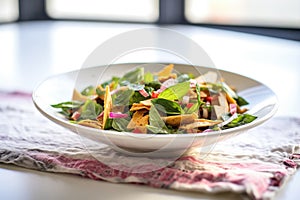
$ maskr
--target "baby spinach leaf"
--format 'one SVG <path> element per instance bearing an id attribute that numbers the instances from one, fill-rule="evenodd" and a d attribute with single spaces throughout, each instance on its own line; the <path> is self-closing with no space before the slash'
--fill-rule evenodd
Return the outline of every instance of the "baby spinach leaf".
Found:
<path id="1" fill-rule="evenodd" d="M 127 73 L 119 80 L 120 82 L 124 81 L 128 81 L 130 83 L 138 83 L 144 80 L 144 68 L 136 68 L 136 69 L 131 71 Z"/>
<path id="2" fill-rule="evenodd" d="M 223 127 L 224 129 L 237 127 L 251 122 L 255 120 L 258 117 L 248 114 L 239 114 L 238 117 L 233 120 L 229 123 Z"/>
<path id="3" fill-rule="evenodd" d="M 236 98 L 235 99 L 236 101 L 239 106 L 242 106 L 250 104 L 243 98 L 244 97 L 239 96 Z"/>
<path id="4" fill-rule="evenodd" d="M 51 106 L 55 108 L 68 109 L 74 109 L 79 108 L 82 104 L 83 106 L 83 102 L 79 101 L 66 101 L 68 102 L 63 102 L 56 104 L 52 104 Z"/>
<path id="5" fill-rule="evenodd" d="M 162 112 L 164 112 L 168 115 L 178 115 L 183 114 L 183 111 L 180 105 L 176 102 L 165 99 L 159 98 L 155 98 L 157 99 L 152 99 L 152 103 L 156 108 Z M 159 105 L 161 106 L 158 106 Z"/>
<path id="6" fill-rule="evenodd" d="M 129 120 L 126 118 L 115 118 L 114 120 L 113 118 L 112 125 L 113 129 L 114 129 L 121 132 L 128 131 L 127 126 L 130 120 Z"/>
<path id="7" fill-rule="evenodd" d="M 147 128 L 151 133 L 160 134 L 168 134 L 169 133 L 168 130 L 164 129 L 163 129 L 159 127 L 148 125 L 147 124 Z"/>
<path id="8" fill-rule="evenodd" d="M 96 88 L 96 93 L 99 97 L 100 96 L 105 94 L 105 90 L 103 89 L 102 91 L 100 88 Z"/>
<path id="9" fill-rule="evenodd" d="M 142 95 L 137 91 L 134 91 L 133 95 L 130 97 L 129 101 L 129 105 L 132 105 L 134 103 L 140 103 L 138 102 L 148 99 Z"/>
<path id="10" fill-rule="evenodd" d="M 190 78 L 188 74 L 182 74 L 178 76 L 177 79 L 177 80 L 179 83 L 184 82 L 190 80 Z"/>
<path id="11" fill-rule="evenodd" d="M 112 128 L 113 119 L 109 118 L 107 118 L 107 120 L 105 124 L 104 125 L 104 130 L 108 130 Z"/>
<path id="12" fill-rule="evenodd" d="M 156 90 L 160 89 L 161 85 L 162 84 L 158 81 L 154 81 L 144 84 L 148 87 L 152 87 L 155 91 Z"/>
<path id="13" fill-rule="evenodd" d="M 128 105 L 130 104 L 130 100 L 132 97 L 134 93 L 134 91 L 132 90 L 123 90 L 125 91 L 120 91 L 117 93 L 113 95 L 112 96 L 113 101 L 113 105 Z"/>
<path id="14" fill-rule="evenodd" d="M 166 89 L 162 92 L 159 94 L 158 98 L 161 98 L 173 101 L 182 98 L 188 91 L 190 87 L 190 83 L 188 82 L 183 82 L 174 85 Z"/>
<path id="15" fill-rule="evenodd" d="M 92 95 L 94 93 L 95 89 L 93 86 L 89 86 L 87 87 L 81 91 L 81 94 L 87 96 Z"/>
<path id="16" fill-rule="evenodd" d="M 87 100 L 83 106 L 82 107 L 80 118 L 81 119 L 96 119 L 99 114 L 103 111 L 103 107 L 99 104 L 98 104 L 95 102 L 91 100 Z"/>
<path id="17" fill-rule="evenodd" d="M 155 133 L 168 133 L 168 130 L 165 124 L 165 123 L 160 116 L 157 109 L 156 110 L 155 106 L 151 106 L 149 113 L 149 123 L 151 124 L 146 127 L 152 132 Z"/>
<path id="18" fill-rule="evenodd" d="M 112 84 L 111 85 L 111 90 L 114 90 L 118 85 L 120 78 L 115 76 L 113 76 L 112 79 L 109 80 L 101 84 L 101 87 L 104 88 L 108 85 Z"/>
<path id="19" fill-rule="evenodd" d="M 68 118 L 70 118 L 73 112 L 79 109 L 84 103 L 85 102 L 77 101 L 66 101 L 68 102 L 63 102 L 56 104 L 50 105 L 55 108 L 59 108 L 62 110 L 60 111 L 58 112 Z"/>

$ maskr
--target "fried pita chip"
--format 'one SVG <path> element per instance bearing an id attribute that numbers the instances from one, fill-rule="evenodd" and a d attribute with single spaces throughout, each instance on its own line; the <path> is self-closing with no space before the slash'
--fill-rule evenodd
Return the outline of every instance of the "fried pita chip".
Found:
<path id="1" fill-rule="evenodd" d="M 182 124 L 186 124 L 193 123 L 197 117 L 197 115 L 195 114 L 186 114 L 184 115 L 180 115 L 164 117 L 162 118 L 165 122 L 165 123 L 170 125 L 173 126 L 180 126 Z"/>
<path id="2" fill-rule="evenodd" d="M 130 111 L 135 111 L 144 109 L 149 110 L 150 110 L 151 106 L 152 105 L 147 106 L 141 103 L 133 103 L 132 108 L 131 106 Z"/>
<path id="3" fill-rule="evenodd" d="M 170 64 L 168 65 L 162 69 L 162 70 L 157 73 L 158 76 L 161 77 L 167 77 L 171 75 L 169 74 L 171 74 L 174 67 L 174 64 Z"/>
<path id="4" fill-rule="evenodd" d="M 75 101 L 85 101 L 89 99 L 89 97 L 87 96 L 82 95 L 77 89 L 74 89 L 73 91 L 72 100 Z"/>
<path id="5" fill-rule="evenodd" d="M 133 132 L 136 133 L 147 133 L 147 126 L 138 126 L 134 128 Z"/>
<path id="6" fill-rule="evenodd" d="M 158 76 L 158 80 L 161 82 L 163 82 L 168 81 L 166 80 L 173 78 L 171 79 L 176 79 L 177 78 L 177 74 L 173 73 L 172 73 L 168 76 Z"/>
<path id="7" fill-rule="evenodd" d="M 95 100 L 98 96 L 99 95 L 92 95 L 86 96 L 81 94 L 78 90 L 74 89 L 73 91 L 72 100 L 79 101 L 85 101 L 89 99 L 91 100 Z"/>
<path id="8" fill-rule="evenodd" d="M 196 99 L 197 97 L 197 92 L 196 94 L 195 89 L 189 89 L 188 93 L 186 94 L 191 98 Z M 200 97 L 203 98 L 207 97 L 208 96 L 204 91 L 200 91 Z"/>
<path id="9" fill-rule="evenodd" d="M 222 122 L 221 120 L 215 120 L 201 119 L 197 119 L 192 123 L 181 126 L 180 125 L 180 129 L 193 129 L 197 128 L 206 127 L 213 126 Z"/>
<path id="10" fill-rule="evenodd" d="M 83 120 L 82 120 L 77 123 L 80 125 L 81 125 L 94 128 L 101 129 L 102 129 L 102 125 L 99 121 L 87 119 Z"/>
<path id="11" fill-rule="evenodd" d="M 177 78 L 177 74 L 173 73 L 172 73 L 174 66 L 174 64 L 170 64 L 166 66 L 162 69 L 162 70 L 155 74 L 158 76 L 158 80 L 161 82 L 163 82 L 171 78 L 175 79 Z"/>
<path id="12" fill-rule="evenodd" d="M 139 110 L 134 113 L 131 120 L 127 126 L 128 129 L 133 129 L 137 127 L 138 126 L 145 126 L 149 124 L 149 115 L 144 115 L 149 111 L 145 109 L 141 109 L 143 110 Z"/>
<path id="13" fill-rule="evenodd" d="M 153 99 L 148 99 L 146 100 L 140 101 L 140 103 L 146 106 L 151 106 L 152 104 L 151 100 Z"/>
<path id="14" fill-rule="evenodd" d="M 216 72 L 210 71 L 200 76 L 195 79 L 199 84 L 208 83 L 206 82 L 211 83 L 216 83 L 218 79 L 218 74 Z"/>
<path id="15" fill-rule="evenodd" d="M 112 100 L 110 92 L 110 90 L 109 86 L 106 86 L 104 100 L 104 106 L 103 121 L 103 129 L 105 129 L 105 126 L 107 122 L 108 116 L 109 118 L 109 113 L 111 112 L 112 108 Z"/>

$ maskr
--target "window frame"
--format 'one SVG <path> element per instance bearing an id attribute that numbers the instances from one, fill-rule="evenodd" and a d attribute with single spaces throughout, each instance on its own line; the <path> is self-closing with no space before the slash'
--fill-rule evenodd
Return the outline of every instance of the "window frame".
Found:
<path id="1" fill-rule="evenodd" d="M 41 20 L 53 20 L 58 21 L 62 20 L 67 21 L 88 21 L 107 22 L 130 23 L 139 23 L 163 25 L 172 25 L 176 24 L 187 25 L 191 25 L 205 27 L 234 31 L 255 34 L 262 35 L 293 40 L 300 41 L 300 29 L 296 28 L 267 27 L 258 26 L 230 25 L 211 24 L 205 23 L 192 23 L 188 21 L 185 16 L 185 0 L 159 0 L 159 19 L 155 22 L 147 22 L 125 21 L 105 20 L 91 19 L 56 19 L 52 18 L 47 14 L 46 9 L 46 0 L 19 0 L 19 17 L 16 22 L 30 21 Z M 6 22 L 0 22 L 0 23 L 8 23 Z M 30 6 L 34 4 L 36 6 Z"/>

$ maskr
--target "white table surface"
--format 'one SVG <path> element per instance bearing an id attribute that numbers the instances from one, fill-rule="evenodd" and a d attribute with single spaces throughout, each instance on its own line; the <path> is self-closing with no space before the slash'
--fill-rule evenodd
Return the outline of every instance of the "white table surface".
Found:
<path id="1" fill-rule="evenodd" d="M 43 80 L 49 76 L 68 71 L 79 69 L 86 58 L 98 45 L 115 35 L 134 29 L 146 27 L 151 27 L 153 25 L 81 22 L 52 22 L 30 22 L 0 25 L 0 91 L 8 91 L 12 90 L 31 91 Z M 293 116 L 300 117 L 300 110 L 299 106 L 300 92 L 300 42 L 234 32 L 211 29 L 192 26 L 181 26 L 167 26 L 167 28 L 175 30 L 187 36 L 202 46 L 214 62 L 217 68 L 235 72 L 255 79 L 269 86 L 278 96 L 280 106 L 276 116 Z M 127 184 L 115 184 L 99 181 L 95 181 L 75 176 L 40 172 L 21 168 L 9 165 L 0 164 L 0 199 L 129 199 L 240 199 L 245 197 L 233 194 L 210 195 L 195 193 L 181 192 Z M 299 199 L 300 174 L 298 171 L 277 195 L 275 199 L 281 200 L 286 199 Z M 159 57 L 141 57 L 127 58 L 120 61 L 129 62 L 175 62 L 168 57 Z"/>

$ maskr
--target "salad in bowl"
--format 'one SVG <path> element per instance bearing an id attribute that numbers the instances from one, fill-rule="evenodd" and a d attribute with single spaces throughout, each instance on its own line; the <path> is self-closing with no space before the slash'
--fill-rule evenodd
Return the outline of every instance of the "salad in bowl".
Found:
<path id="1" fill-rule="evenodd" d="M 235 91 L 234 86 L 228 85 L 225 80 L 218 80 L 218 74 L 213 71 L 209 71 L 197 77 L 193 74 L 189 73 L 179 73 L 174 70 L 174 64 L 169 64 L 159 71 L 155 72 L 148 72 L 142 66 L 129 71 L 120 77 L 114 76 L 109 80 L 96 85 L 88 85 L 81 91 L 74 89 L 71 101 L 61 102 L 50 105 L 57 109 L 66 118 L 72 123 L 101 130 L 111 130 L 121 132 L 129 132 L 139 134 L 197 134 L 234 128 L 249 123 L 256 120 L 257 116 L 247 113 L 247 108 L 248 102 Z"/>

